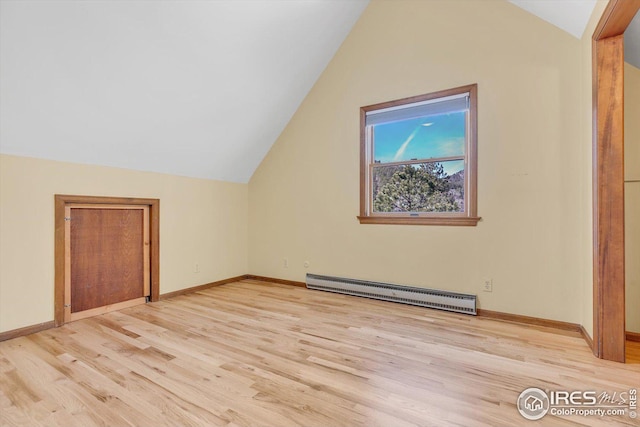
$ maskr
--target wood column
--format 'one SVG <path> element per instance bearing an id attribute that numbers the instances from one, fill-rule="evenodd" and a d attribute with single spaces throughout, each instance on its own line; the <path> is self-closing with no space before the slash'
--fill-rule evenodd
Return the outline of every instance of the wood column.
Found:
<path id="1" fill-rule="evenodd" d="M 594 288 L 595 326 L 597 331 L 594 351 L 599 357 L 609 360 L 625 362 L 625 327 L 624 216 L 624 136 L 623 132 L 624 54 L 623 35 L 595 41 L 595 67 L 597 71 L 595 91 L 597 144 L 594 148 L 594 188 L 596 196 L 594 208 L 595 248 L 594 276 L 599 285 Z"/>

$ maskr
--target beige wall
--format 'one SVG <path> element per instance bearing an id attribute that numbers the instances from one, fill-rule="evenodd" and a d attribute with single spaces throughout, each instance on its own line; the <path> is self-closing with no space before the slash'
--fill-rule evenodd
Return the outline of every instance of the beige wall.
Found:
<path id="1" fill-rule="evenodd" d="M 307 272 L 385 281 L 478 294 L 481 308 L 579 323 L 583 323 L 585 290 L 591 277 L 590 240 L 590 139 L 585 142 L 583 103 L 581 41 L 506 2 L 373 0 L 249 183 L 250 273 L 303 281 Z M 360 225 L 357 220 L 359 194 L 359 106 L 470 84 L 479 83 L 479 147 L 478 210 L 483 219 L 476 227 Z M 493 278 L 493 293 L 481 292 L 483 278 Z M 289 268 L 284 268 L 282 258 L 289 258 Z M 309 270 L 302 266 L 306 259 L 311 263 Z"/>
<path id="2" fill-rule="evenodd" d="M 640 115 L 640 69 L 625 62 L 625 130 L 625 228 L 625 258 L 626 294 L 626 327 L 628 331 L 640 333 L 640 123 L 638 119 Z"/>
<path id="3" fill-rule="evenodd" d="M 482 308 L 580 323 L 592 334 L 591 157 L 591 48 L 590 37 L 607 1 L 600 0 L 581 41 L 506 2 L 374 0 L 323 74 L 247 186 L 158 174 L 6 156 L 0 158 L 0 332 L 53 319 L 53 193 L 161 198 L 161 293 L 248 273 L 303 281 L 307 271 L 476 293 Z M 479 212 L 483 219 L 476 228 L 359 225 L 355 217 L 358 212 L 358 110 L 360 106 L 476 82 L 479 86 Z M 494 293 L 481 292 L 483 279 L 493 278 Z M 201 273 L 193 273 L 194 263 L 199 263 Z M 302 266 L 307 259 L 312 264 L 308 270 Z M 283 258 L 289 259 L 289 268 L 283 267 Z"/>
<path id="4" fill-rule="evenodd" d="M 248 271 L 247 259 L 248 185 L 179 177 L 175 176 L 0 155 L 0 274 L 0 332 L 53 320 L 54 270 L 54 194 L 66 194 L 160 198 L 160 292 L 165 293 L 222 279 L 244 274 Z M 195 262 L 199 264 L 200 272 L 194 273 Z"/>
<path id="5" fill-rule="evenodd" d="M 592 213 L 593 203 L 592 194 L 593 190 L 592 183 L 592 175 L 593 105 L 592 98 L 593 94 L 592 77 L 592 36 L 608 2 L 607 0 L 598 0 L 594 8 L 592 15 L 581 40 L 581 71 L 580 75 L 581 89 L 581 96 L 578 108 L 581 114 L 581 143 L 577 151 L 582 167 L 576 172 L 580 174 L 581 185 L 579 189 L 580 201 L 580 215 L 577 222 L 581 224 L 580 243 L 581 268 L 582 276 L 580 282 L 582 290 L 582 324 L 589 335 L 593 337 L 593 218 Z"/>

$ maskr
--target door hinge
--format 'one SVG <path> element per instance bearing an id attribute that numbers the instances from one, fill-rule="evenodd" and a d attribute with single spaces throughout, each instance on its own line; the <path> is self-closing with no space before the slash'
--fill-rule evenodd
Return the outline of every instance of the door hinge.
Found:
<path id="1" fill-rule="evenodd" d="M 66 221 L 70 221 L 71 219 L 71 217 L 64 217 L 65 222 Z"/>

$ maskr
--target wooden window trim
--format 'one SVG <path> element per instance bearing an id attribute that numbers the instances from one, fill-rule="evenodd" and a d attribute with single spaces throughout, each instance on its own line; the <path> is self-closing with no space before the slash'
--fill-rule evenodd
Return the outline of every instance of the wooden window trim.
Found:
<path id="1" fill-rule="evenodd" d="M 420 216 L 416 217 L 404 216 L 400 217 L 384 216 L 379 215 L 375 216 L 359 216 L 357 217 L 361 224 L 379 224 L 402 225 L 431 225 L 454 226 L 475 226 L 481 218 L 479 217 L 470 217 L 466 216 L 460 217 L 442 217 L 444 216 L 434 217 Z"/>
<path id="2" fill-rule="evenodd" d="M 462 226 L 476 226 L 480 218 L 477 214 L 477 83 L 464 86 L 372 105 L 361 107 L 360 112 L 360 213 L 357 218 L 361 224 L 425 225 Z M 370 175 L 369 170 L 372 165 L 369 161 L 368 148 L 365 122 L 366 112 L 460 94 L 469 92 L 469 141 L 467 145 L 465 172 L 466 213 L 420 213 L 414 217 L 409 214 L 392 214 L 369 213 L 369 199 L 368 192 L 370 186 L 367 181 Z M 399 164 L 435 162 L 439 159 L 423 159 L 415 161 L 398 162 Z"/>
<path id="3" fill-rule="evenodd" d="M 65 231 L 65 211 L 68 205 L 103 205 L 107 207 L 116 205 L 140 205 L 149 207 L 149 219 L 150 227 L 149 234 L 150 248 L 150 300 L 154 302 L 159 300 L 160 281 L 159 276 L 159 225 L 160 203 L 159 199 L 110 197 L 63 195 L 55 195 L 55 265 L 54 322 L 56 327 L 65 323 L 64 309 L 65 301 L 65 246 L 67 238 Z"/>

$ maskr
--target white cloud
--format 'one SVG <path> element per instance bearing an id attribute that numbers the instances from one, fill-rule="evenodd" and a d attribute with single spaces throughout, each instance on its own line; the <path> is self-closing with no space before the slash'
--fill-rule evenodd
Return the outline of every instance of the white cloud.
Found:
<path id="1" fill-rule="evenodd" d="M 402 157 L 407 147 L 412 140 L 413 140 L 417 133 L 420 128 L 421 127 L 416 127 L 416 128 L 410 135 L 403 143 L 397 151 L 394 157 L 394 161 L 399 161 Z"/>

